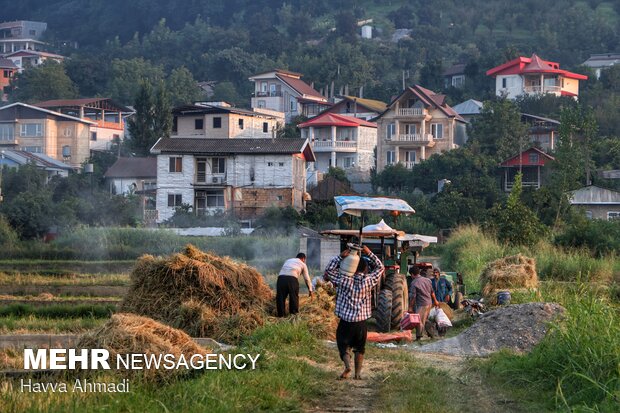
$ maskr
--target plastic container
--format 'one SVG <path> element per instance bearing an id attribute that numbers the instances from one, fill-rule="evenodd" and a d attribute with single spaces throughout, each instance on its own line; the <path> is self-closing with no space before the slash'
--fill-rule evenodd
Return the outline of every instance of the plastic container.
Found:
<path id="1" fill-rule="evenodd" d="M 511 298 L 511 293 L 508 291 L 502 291 L 497 293 L 497 301 L 498 305 L 506 305 L 510 304 Z"/>
<path id="2" fill-rule="evenodd" d="M 401 330 L 411 330 L 415 328 L 420 325 L 421 319 L 420 321 L 420 316 L 419 314 L 409 313 L 405 313 L 404 317 L 403 318 L 400 323 Z"/>

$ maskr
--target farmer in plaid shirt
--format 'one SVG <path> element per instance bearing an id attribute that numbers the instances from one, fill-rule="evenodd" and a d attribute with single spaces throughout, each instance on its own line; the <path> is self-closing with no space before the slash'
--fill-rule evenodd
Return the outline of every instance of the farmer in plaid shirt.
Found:
<path id="1" fill-rule="evenodd" d="M 337 295 L 335 313 L 340 319 L 337 330 L 336 337 L 339 353 L 345 367 L 340 378 L 347 379 L 351 373 L 349 348 L 352 348 L 355 355 L 354 359 L 355 369 L 355 379 L 361 379 L 361 373 L 367 333 L 366 320 L 371 317 L 371 302 L 372 290 L 377 284 L 384 270 L 383 264 L 370 250 L 366 245 L 362 250 L 363 254 L 367 256 L 370 261 L 371 271 L 366 260 L 361 256 L 356 272 L 352 277 L 340 273 L 340 265 L 343 259 L 351 252 L 347 249 L 332 259 L 325 269 L 324 277 L 327 281 L 331 281 L 337 289 Z"/>

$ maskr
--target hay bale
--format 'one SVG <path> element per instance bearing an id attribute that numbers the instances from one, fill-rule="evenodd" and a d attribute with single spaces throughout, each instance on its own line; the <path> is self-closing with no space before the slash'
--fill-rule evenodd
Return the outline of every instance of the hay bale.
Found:
<path id="1" fill-rule="evenodd" d="M 311 300 L 309 296 L 300 297 L 300 309 L 299 314 L 295 317 L 307 323 L 312 334 L 320 338 L 335 340 L 335 336 L 338 323 L 338 318 L 335 314 L 335 289 L 322 285 L 318 285 Z"/>
<path id="2" fill-rule="evenodd" d="M 170 327 L 148 318 L 126 313 L 113 314 L 110 320 L 99 329 L 82 336 L 77 344 L 76 348 L 103 348 L 108 350 L 112 359 L 116 359 L 117 353 L 122 355 L 136 353 L 151 355 L 168 354 L 174 354 L 176 360 L 182 354 L 188 359 L 195 354 L 204 354 L 210 352 L 194 342 L 191 337 L 182 331 Z M 146 381 L 165 381 L 179 375 L 187 374 L 191 371 L 181 369 L 177 370 L 155 369 L 139 370 L 120 370 L 127 375 L 142 375 Z"/>
<path id="3" fill-rule="evenodd" d="M 484 269 L 480 278 L 483 296 L 493 304 L 497 302 L 497 292 L 502 291 L 513 291 L 517 289 L 537 290 L 538 286 L 538 279 L 536 271 L 536 260 L 519 254 L 502 258 L 489 263 Z"/>
<path id="4" fill-rule="evenodd" d="M 273 294 L 260 273 L 254 268 L 226 257 L 220 257 L 214 254 L 203 252 L 189 244 L 183 252 L 164 258 L 156 258 L 147 254 L 140 258 L 130 276 L 130 288 L 121 305 L 121 310 L 147 316 L 183 330 L 193 336 L 203 337 L 207 336 L 230 343 L 235 343 L 244 335 L 263 323 L 265 306 L 273 299 Z"/>

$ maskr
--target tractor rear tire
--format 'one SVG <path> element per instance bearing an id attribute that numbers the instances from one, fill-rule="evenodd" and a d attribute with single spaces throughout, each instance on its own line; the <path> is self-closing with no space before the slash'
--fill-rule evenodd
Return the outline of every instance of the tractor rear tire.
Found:
<path id="1" fill-rule="evenodd" d="M 386 333 L 390 331 L 391 321 L 392 299 L 392 291 L 388 289 L 384 289 L 380 291 L 376 310 L 376 314 L 375 321 L 376 319 L 377 328 L 379 332 Z"/>
<path id="2" fill-rule="evenodd" d="M 395 274 L 391 286 L 392 296 L 391 325 L 392 329 L 398 329 L 401 321 L 405 313 L 408 309 L 408 290 L 405 276 L 401 274 Z"/>

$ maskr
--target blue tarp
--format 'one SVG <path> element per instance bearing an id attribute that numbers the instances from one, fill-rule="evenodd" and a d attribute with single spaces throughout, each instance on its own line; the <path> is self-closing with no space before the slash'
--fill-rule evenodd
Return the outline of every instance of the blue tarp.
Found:
<path id="1" fill-rule="evenodd" d="M 403 200 L 395 198 L 379 197 L 349 196 L 337 196 L 334 198 L 337 211 L 339 217 L 344 213 L 357 216 L 361 216 L 362 211 L 396 211 L 407 215 L 415 213 L 415 211 L 408 203 Z"/>

